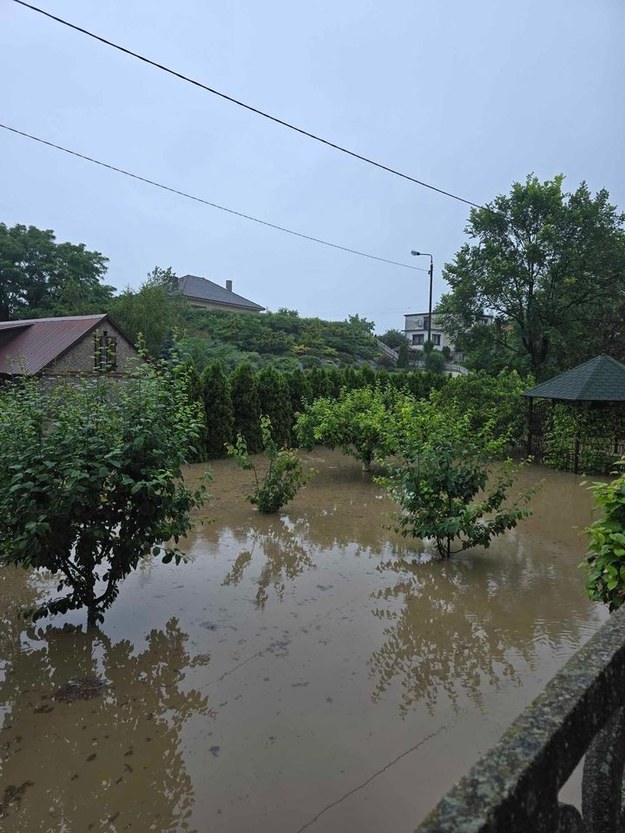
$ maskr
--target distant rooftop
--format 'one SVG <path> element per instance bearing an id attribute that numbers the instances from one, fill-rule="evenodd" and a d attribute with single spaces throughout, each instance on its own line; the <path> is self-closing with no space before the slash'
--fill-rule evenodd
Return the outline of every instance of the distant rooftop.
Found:
<path id="1" fill-rule="evenodd" d="M 58 358 L 76 342 L 91 330 L 95 328 L 107 318 L 106 314 L 34 319 L 0 322 L 0 374 L 10 375 L 15 374 L 34 375 Z"/>
<path id="2" fill-rule="evenodd" d="M 227 281 L 225 287 L 200 276 L 186 275 L 179 278 L 178 283 L 179 289 L 182 295 L 191 301 L 195 299 L 199 301 L 210 302 L 227 308 L 261 312 L 266 308 L 237 294 L 232 291 L 232 281 Z"/>

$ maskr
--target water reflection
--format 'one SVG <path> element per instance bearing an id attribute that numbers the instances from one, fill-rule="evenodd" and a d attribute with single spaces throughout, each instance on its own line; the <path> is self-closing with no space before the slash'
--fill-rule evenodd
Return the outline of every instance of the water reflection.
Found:
<path id="1" fill-rule="evenodd" d="M 206 657 L 191 658 L 185 646 L 187 638 L 173 617 L 162 630 L 154 629 L 146 637 L 147 648 L 137 653 L 129 640 L 114 642 L 103 632 L 86 633 L 75 627 L 41 629 L 27 633 L 27 644 L 2 634 L 1 647 L 5 665 L 4 679 L 0 683 L 0 701 L 5 707 L 4 725 L 0 731 L 0 803 L 4 794 L 4 831 L 86 831 L 92 829 L 186 831 L 194 800 L 193 784 L 185 768 L 181 744 L 181 728 L 192 715 L 210 715 L 208 700 L 195 690 L 183 690 L 184 668 L 207 661 Z"/>
<path id="2" fill-rule="evenodd" d="M 257 580 L 256 605 L 264 609 L 272 587 L 279 601 L 283 599 L 287 582 L 295 579 L 307 569 L 316 567 L 302 543 L 297 533 L 290 528 L 284 519 L 275 518 L 263 533 L 256 533 L 251 529 L 245 531 L 239 530 L 233 533 L 238 540 L 252 540 L 251 547 L 243 550 L 236 558 L 232 567 L 224 578 L 223 585 L 237 585 L 257 554 L 265 559 Z"/>
<path id="3" fill-rule="evenodd" d="M 377 569 L 399 576 L 396 582 L 371 594 L 375 602 L 389 602 L 373 607 L 374 616 L 389 623 L 384 630 L 384 642 L 369 658 L 369 668 L 377 680 L 372 696 L 376 702 L 396 683 L 400 686 L 399 710 L 403 718 L 418 703 L 423 702 L 431 714 L 444 693 L 455 707 L 463 695 L 481 710 L 483 691 L 488 688 L 498 690 L 506 680 L 521 686 L 523 678 L 520 667 L 531 668 L 543 645 L 553 654 L 564 644 L 577 644 L 580 640 L 580 625 L 587 623 L 587 611 L 561 603 L 570 588 L 571 594 L 579 590 L 575 574 L 560 574 L 552 561 L 533 557 L 511 535 L 502 547 L 507 547 L 505 558 L 492 558 L 493 553 L 450 562 L 401 559 L 385 561 Z"/>

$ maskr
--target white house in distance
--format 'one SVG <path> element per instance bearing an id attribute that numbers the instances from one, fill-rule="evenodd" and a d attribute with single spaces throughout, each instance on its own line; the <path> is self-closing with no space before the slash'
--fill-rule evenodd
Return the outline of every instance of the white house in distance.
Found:
<path id="1" fill-rule="evenodd" d="M 410 346 L 416 350 L 421 350 L 428 339 L 429 321 L 429 313 L 416 313 L 406 314 L 404 332 Z M 431 340 L 435 349 L 441 350 L 448 346 L 453 355 L 454 347 L 449 337 L 442 327 L 442 318 L 434 313 L 432 315 Z"/>
<path id="2" fill-rule="evenodd" d="M 411 349 L 415 351 L 422 349 L 428 339 L 428 333 L 429 313 L 413 313 L 405 315 L 405 322 L 404 333 Z M 442 316 L 432 313 L 431 340 L 435 349 L 441 350 L 448 346 L 453 362 L 463 362 L 463 352 L 457 351 L 450 337 L 442 327 Z M 479 322 L 483 324 L 492 324 L 494 320 L 493 315 L 483 315 Z"/>

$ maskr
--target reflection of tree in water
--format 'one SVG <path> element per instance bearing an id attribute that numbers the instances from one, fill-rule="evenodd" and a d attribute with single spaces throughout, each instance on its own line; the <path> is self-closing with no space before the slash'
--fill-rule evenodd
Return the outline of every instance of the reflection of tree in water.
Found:
<path id="1" fill-rule="evenodd" d="M 396 584 L 372 594 L 374 599 L 391 604 L 374 608 L 374 615 L 390 623 L 384 632 L 385 642 L 370 657 L 369 666 L 377 681 L 372 697 L 377 701 L 398 680 L 401 686 L 400 711 L 403 717 L 415 704 L 423 702 L 431 713 L 443 692 L 455 706 L 461 695 L 467 696 L 480 709 L 482 705 L 482 691 L 486 688 L 498 688 L 504 679 L 521 685 L 518 664 L 519 658 L 532 667 L 539 642 L 555 647 L 566 641 L 579 642 L 579 615 L 585 604 L 577 576 L 556 575 L 553 564 L 519 555 L 506 561 L 505 566 L 496 560 L 484 558 L 447 563 L 407 561 L 400 559 L 382 564 L 379 569 L 394 572 L 400 577 Z M 579 607 L 563 604 L 562 597 L 575 597 L 576 592 L 579 596 Z M 398 610 L 394 600 L 401 600 L 402 606 Z"/>
<path id="2" fill-rule="evenodd" d="M 256 602 L 259 607 L 264 607 L 269 597 L 269 591 L 272 586 L 279 600 L 283 599 L 287 581 L 296 579 L 307 568 L 315 567 L 309 554 L 300 542 L 298 535 L 293 531 L 280 519 L 274 518 L 265 528 L 263 532 L 253 529 L 246 530 L 244 541 L 253 536 L 252 548 L 244 550 L 237 556 L 231 569 L 223 580 L 224 585 L 235 585 L 240 582 L 246 569 L 253 561 L 256 551 L 261 552 L 265 559 L 256 582 L 257 586 Z"/>
<path id="3" fill-rule="evenodd" d="M 1 637 L 0 648 L 5 664 L 5 678 L 0 683 L 0 706 L 6 708 L 4 726 L 0 731 L 0 782 L 6 795 L 7 787 L 24 788 L 22 798 L 5 806 L 4 829 L 25 831 L 150 830 L 169 831 L 188 830 L 194 800 L 193 786 L 183 760 L 180 735 L 184 722 L 193 715 L 210 715 L 208 704 L 198 691 L 182 691 L 183 670 L 205 659 L 191 659 L 185 647 L 187 636 L 181 632 L 176 619 L 171 619 L 163 630 L 150 631 L 145 650 L 133 654 L 133 646 L 127 639 L 114 643 L 100 631 L 88 633 L 73 628 L 40 630 L 24 644 Z"/>

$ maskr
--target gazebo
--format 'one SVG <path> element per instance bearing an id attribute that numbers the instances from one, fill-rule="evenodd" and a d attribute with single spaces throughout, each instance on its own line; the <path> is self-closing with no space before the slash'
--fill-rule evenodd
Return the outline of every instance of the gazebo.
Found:
<path id="1" fill-rule="evenodd" d="M 548 399 L 555 403 L 599 406 L 620 403 L 625 403 L 625 365 L 609 356 L 602 355 L 592 359 L 532 388 L 522 394 L 530 400 L 528 443 L 528 453 L 531 453 L 532 437 L 532 400 L 538 398 Z M 575 437 L 574 473 L 578 471 L 580 443 L 579 436 Z"/>

